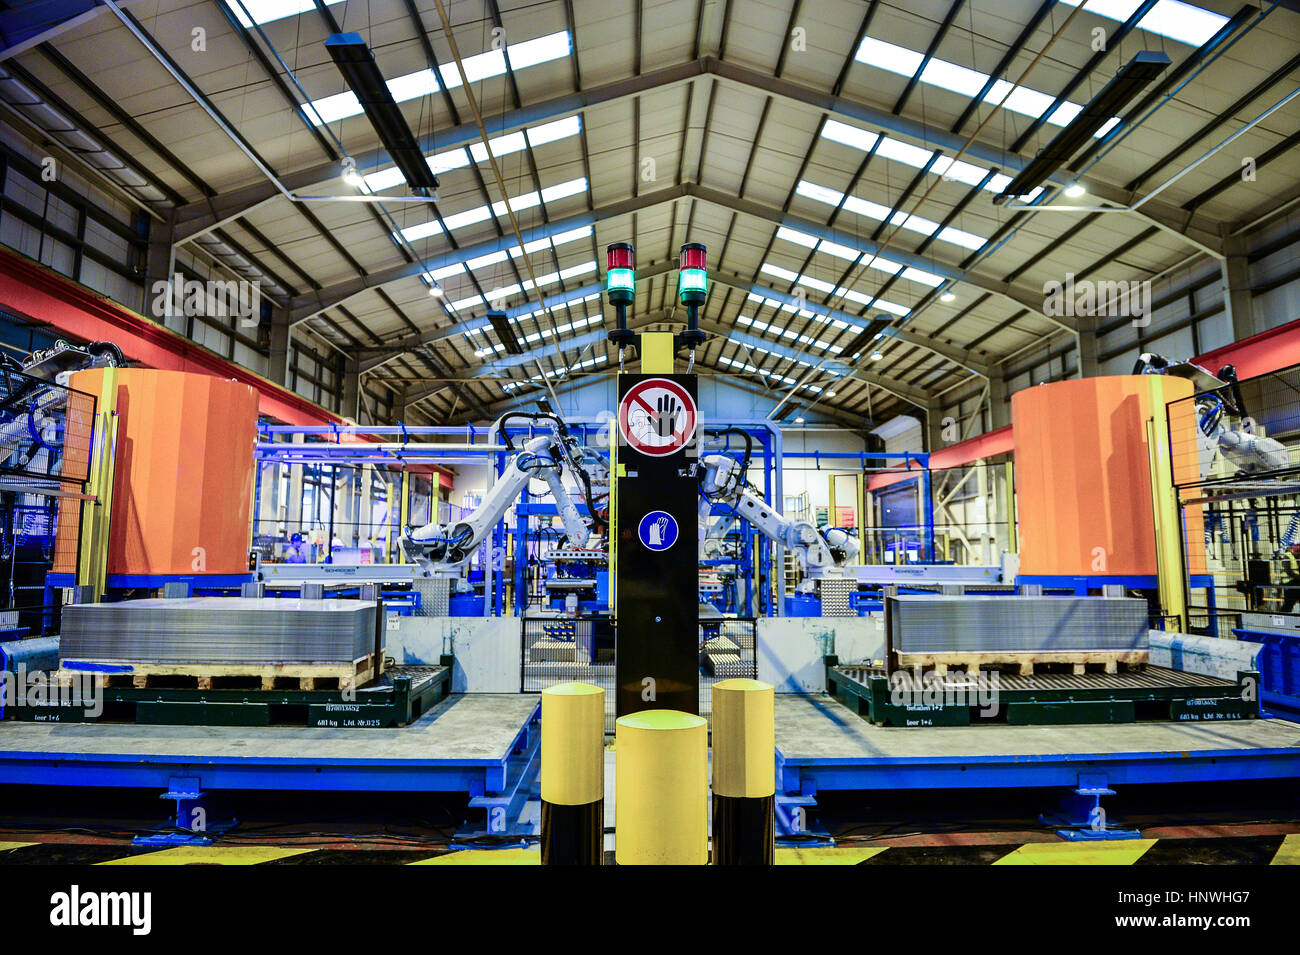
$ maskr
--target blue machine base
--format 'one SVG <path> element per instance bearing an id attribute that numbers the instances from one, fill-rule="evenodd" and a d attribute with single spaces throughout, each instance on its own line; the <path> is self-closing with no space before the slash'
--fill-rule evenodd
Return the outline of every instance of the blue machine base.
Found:
<path id="1" fill-rule="evenodd" d="M 205 847 L 213 844 L 214 839 L 208 836 L 195 833 L 178 832 L 134 837 L 131 842 L 131 846 L 161 848 L 184 847 Z"/>
<path id="2" fill-rule="evenodd" d="M 820 598 L 811 595 L 795 594 L 785 597 L 784 603 L 785 615 L 789 617 L 815 617 L 821 615 L 822 606 Z"/>
<path id="3" fill-rule="evenodd" d="M 1108 841 L 1137 839 L 1141 838 L 1141 833 L 1136 830 L 1108 828 L 1104 829 L 1056 829 L 1056 834 L 1064 840 L 1074 842 Z"/>

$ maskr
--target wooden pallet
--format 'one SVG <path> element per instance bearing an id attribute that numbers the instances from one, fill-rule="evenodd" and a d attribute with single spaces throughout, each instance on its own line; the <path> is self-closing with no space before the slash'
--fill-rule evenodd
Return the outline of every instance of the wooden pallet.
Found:
<path id="1" fill-rule="evenodd" d="M 1089 667 L 1098 668 L 1109 674 L 1117 673 L 1120 666 L 1145 666 L 1148 662 L 1149 650 L 1131 650 L 1127 651 L 1056 651 L 996 652 L 910 652 L 894 651 L 898 669 L 931 669 L 942 675 L 950 669 L 963 669 L 973 673 L 985 667 L 1016 667 L 1021 675 L 1033 675 L 1036 668 L 1069 667 L 1072 674 L 1081 675 L 1087 672 Z"/>
<path id="2" fill-rule="evenodd" d="M 206 663 L 147 663 L 101 660 L 70 661 L 73 665 L 63 664 L 57 674 L 59 683 L 68 683 L 86 678 L 87 674 L 104 676 L 106 687 L 130 686 L 138 689 L 191 687 L 202 690 L 225 688 L 294 689 L 305 690 L 328 689 L 353 690 L 374 680 L 383 670 L 382 661 L 376 673 L 376 658 L 371 654 L 348 663 L 291 663 L 269 664 L 243 663 L 224 664 Z M 124 667 L 130 670 L 112 673 L 78 668 L 77 663 L 93 667 Z"/>

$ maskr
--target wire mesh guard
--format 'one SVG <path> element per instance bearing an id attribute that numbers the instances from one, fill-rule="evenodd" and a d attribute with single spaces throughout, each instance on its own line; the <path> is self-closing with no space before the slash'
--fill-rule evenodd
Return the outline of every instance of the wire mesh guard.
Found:
<path id="1" fill-rule="evenodd" d="M 93 396 L 8 369 L 0 369 L 0 475 L 14 475 L 73 484 L 85 481 L 88 475 L 95 400 Z"/>
<path id="2" fill-rule="evenodd" d="M 522 635 L 521 692 L 537 693 L 557 683 L 575 681 L 591 683 L 605 690 L 606 732 L 613 733 L 615 726 L 615 628 L 611 621 L 558 617 L 532 617 L 523 619 Z M 756 678 L 756 621 L 752 618 L 723 618 L 699 623 L 700 667 L 700 714 L 708 719 L 711 715 L 711 688 L 717 681 L 734 678 Z"/>

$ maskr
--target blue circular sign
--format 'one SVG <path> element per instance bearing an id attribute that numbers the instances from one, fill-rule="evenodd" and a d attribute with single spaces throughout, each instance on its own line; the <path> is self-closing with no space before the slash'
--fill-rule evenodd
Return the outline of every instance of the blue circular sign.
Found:
<path id="1" fill-rule="evenodd" d="M 678 524 L 672 515 L 660 510 L 648 512 L 641 520 L 638 527 L 638 535 L 641 542 L 647 549 L 657 552 L 668 550 L 675 544 L 679 536 Z"/>

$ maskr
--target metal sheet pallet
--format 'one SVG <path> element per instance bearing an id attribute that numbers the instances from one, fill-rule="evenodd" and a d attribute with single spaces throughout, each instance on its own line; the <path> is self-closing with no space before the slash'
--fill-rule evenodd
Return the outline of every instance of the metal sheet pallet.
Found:
<path id="1" fill-rule="evenodd" d="M 983 675 L 977 682 L 961 671 L 945 674 L 922 674 L 920 681 L 909 671 L 896 671 L 892 676 L 882 668 L 839 665 L 836 656 L 826 657 L 826 689 L 851 710 L 876 725 L 900 727 L 959 726 L 987 723 L 1018 725 L 1047 725 L 1175 721 L 1241 720 L 1259 717 L 1259 673 L 1242 670 L 1235 681 L 1151 666 L 1141 672 L 1110 674 Z"/>
<path id="2" fill-rule="evenodd" d="M 337 728 L 378 728 L 406 726 L 450 694 L 451 660 L 445 657 L 442 665 L 390 667 L 378 681 L 352 692 L 339 690 L 146 688 L 100 686 L 100 701 L 87 700 L 82 687 L 52 688 L 42 693 L 28 693 L 3 713 L 6 718 L 29 722 L 91 722 L 165 725 L 258 726 L 280 725 Z"/>

